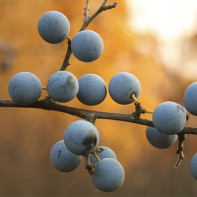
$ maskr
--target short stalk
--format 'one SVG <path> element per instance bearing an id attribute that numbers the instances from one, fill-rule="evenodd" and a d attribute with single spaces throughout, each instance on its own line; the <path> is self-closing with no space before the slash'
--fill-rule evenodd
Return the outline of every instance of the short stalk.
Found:
<path id="1" fill-rule="evenodd" d="M 96 152 L 100 152 L 100 150 L 98 146 L 96 148 Z"/>
<path id="2" fill-rule="evenodd" d="M 93 153 L 94 157 L 98 160 L 96 161 L 100 161 L 100 159 L 97 154 L 95 150 Z"/>
<path id="3" fill-rule="evenodd" d="M 92 175 L 94 174 L 95 164 L 92 164 L 90 161 L 90 155 L 89 153 L 86 157 L 86 168 L 91 176 Z"/>
<path id="4" fill-rule="evenodd" d="M 132 93 L 130 97 L 136 102 L 138 102 L 136 97 L 135 94 L 136 93 Z"/>

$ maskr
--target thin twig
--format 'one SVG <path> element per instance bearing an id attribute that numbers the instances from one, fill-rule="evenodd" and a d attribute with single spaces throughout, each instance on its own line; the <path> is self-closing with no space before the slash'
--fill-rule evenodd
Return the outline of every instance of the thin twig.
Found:
<path id="1" fill-rule="evenodd" d="M 69 61 L 72 53 L 71 46 L 71 40 L 68 36 L 67 38 L 68 42 L 68 47 L 65 58 L 61 67 L 60 71 L 65 71 L 70 64 Z"/>
<path id="2" fill-rule="evenodd" d="M 82 27 L 81 26 L 80 31 L 85 30 L 92 20 L 96 17 L 102 12 L 116 7 L 117 6 L 117 2 L 114 3 L 110 5 L 106 6 L 107 0 L 105 0 L 98 10 L 90 17 L 86 20 L 84 21 Z"/>
<path id="3" fill-rule="evenodd" d="M 86 0 L 86 5 L 84 9 L 84 21 L 87 21 L 89 17 L 88 15 L 89 9 L 89 0 Z"/>

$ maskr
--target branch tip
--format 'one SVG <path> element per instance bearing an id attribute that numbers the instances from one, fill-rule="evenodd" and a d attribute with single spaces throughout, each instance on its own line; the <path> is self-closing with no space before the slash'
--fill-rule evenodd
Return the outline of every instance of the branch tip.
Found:
<path id="1" fill-rule="evenodd" d="M 81 28 L 80 31 L 85 30 L 92 20 L 97 16 L 103 11 L 114 8 L 117 6 L 117 2 L 114 3 L 110 5 L 106 6 L 107 0 L 104 0 L 103 4 L 102 4 L 96 12 L 90 17 L 87 16 L 87 8 L 85 10 L 86 10 L 84 13 L 84 18 L 85 18 Z M 86 2 L 86 8 L 87 6 L 87 4 Z"/>
<path id="2" fill-rule="evenodd" d="M 89 9 L 90 11 L 89 6 L 89 0 L 86 0 L 86 5 L 84 9 L 84 22 L 88 20 L 89 16 L 88 15 Z"/>
<path id="3" fill-rule="evenodd" d="M 106 6 L 103 7 L 103 9 L 104 11 L 110 9 L 115 8 L 116 7 L 118 3 L 116 2 L 110 5 Z"/>

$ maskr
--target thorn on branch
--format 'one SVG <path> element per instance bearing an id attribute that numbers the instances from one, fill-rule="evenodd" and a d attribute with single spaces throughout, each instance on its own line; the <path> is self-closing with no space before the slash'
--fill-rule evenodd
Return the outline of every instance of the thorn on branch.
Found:
<path id="1" fill-rule="evenodd" d="M 178 156 L 177 163 L 176 161 L 175 167 L 179 167 L 182 161 L 183 159 L 184 161 L 184 151 L 183 153 L 184 149 L 184 143 L 186 136 L 184 133 L 179 133 L 178 136 L 178 147 L 176 153 Z"/>

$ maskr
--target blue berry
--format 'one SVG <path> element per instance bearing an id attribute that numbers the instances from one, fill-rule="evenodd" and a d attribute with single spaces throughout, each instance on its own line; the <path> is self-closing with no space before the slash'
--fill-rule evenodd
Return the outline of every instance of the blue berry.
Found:
<path id="1" fill-rule="evenodd" d="M 99 34 L 91 30 L 85 30 L 78 32 L 73 38 L 71 44 L 71 48 L 73 53 L 75 57 L 81 61 L 86 62 L 91 62 L 99 58 L 101 55 L 103 51 L 103 41 Z"/>
<path id="2" fill-rule="evenodd" d="M 197 153 L 195 153 L 192 158 L 190 167 L 191 171 L 192 174 L 195 179 L 197 180 Z"/>
<path id="3" fill-rule="evenodd" d="M 96 147 L 98 146 L 99 140 L 99 134 L 95 126 L 91 123 L 85 120 L 79 120 L 70 124 L 66 130 L 64 136 L 64 140 L 65 144 L 70 151 L 74 154 L 81 155 L 87 155 L 95 151 Z"/>
<path id="4" fill-rule="evenodd" d="M 106 192 L 110 192 L 115 190 L 121 187 L 124 181 L 125 177 L 125 175 L 124 170 L 122 166 L 117 160 L 110 158 L 106 158 L 96 163 L 96 165 L 94 173 L 91 177 L 94 184 L 97 188 L 101 190 Z"/>
<path id="5" fill-rule="evenodd" d="M 110 148 L 103 146 L 99 146 L 99 151 L 96 151 L 97 154 L 100 160 L 104 159 L 105 158 L 112 158 L 117 160 L 117 158 L 115 154 Z M 97 160 L 93 154 L 91 154 L 90 157 L 90 162 L 92 163 L 96 163 L 97 161 Z"/>
<path id="6" fill-rule="evenodd" d="M 48 11 L 50 12 L 46 12 L 44 15 L 43 14 L 39 20 L 38 25 L 38 31 L 41 37 L 46 41 L 50 43 L 55 44 L 59 43 L 66 39 L 70 31 L 70 25 L 69 21 L 65 15 L 60 12 L 56 11 Z"/>
<path id="7" fill-rule="evenodd" d="M 64 172 L 69 172 L 75 169 L 80 165 L 82 158 L 82 156 L 79 156 L 72 153 L 68 150 L 64 143 L 64 140 L 62 140 L 54 144 L 54 145 L 51 150 L 50 155 L 50 159 L 54 167 L 58 170 Z"/>
<path id="8" fill-rule="evenodd" d="M 55 73 L 49 78 L 49 79 L 47 83 L 47 89 L 49 94 L 54 101 L 65 102 L 67 102 L 71 100 L 77 95 L 79 88 L 78 80 L 76 78 L 73 74 L 67 71 L 59 71 Z"/>
<path id="9" fill-rule="evenodd" d="M 84 104 L 92 106 L 92 105 L 96 105 L 101 103 L 105 98 L 107 93 L 106 86 L 106 85 L 103 79 L 99 76 L 95 74 L 87 74 L 83 76 L 78 80 L 79 84 L 79 90 L 77 96 L 78 100 Z"/>
<path id="10" fill-rule="evenodd" d="M 116 102 L 123 105 L 132 103 L 134 101 L 131 97 L 132 94 L 135 94 L 135 97 L 138 98 L 140 94 L 141 90 L 141 86 L 139 80 L 133 75 L 129 73 L 125 72 L 122 72 L 117 74 L 112 77 L 109 83 L 109 92 L 112 99 Z"/>
<path id="11" fill-rule="evenodd" d="M 168 102 L 164 102 L 157 106 L 153 114 L 153 123 L 156 129 L 157 129 L 161 132 L 168 135 L 171 135 L 180 133 L 182 131 L 186 124 L 186 112 L 184 108 L 179 104 L 175 103 L 176 102 L 166 101 Z"/>
<path id="12" fill-rule="evenodd" d="M 185 107 L 187 110 L 187 111 L 196 116 L 197 116 L 197 82 L 190 84 L 187 88 L 184 94 L 184 103 Z"/>
<path id="13" fill-rule="evenodd" d="M 158 148 L 162 149 L 167 148 L 173 145 L 176 141 L 178 136 L 176 135 L 167 135 L 160 132 L 155 128 L 151 127 L 147 127 L 146 132 L 146 136 L 150 144 L 157 148 Z"/>
<path id="14" fill-rule="evenodd" d="M 23 72 L 16 74 L 10 81 L 8 87 L 8 91 L 11 98 L 17 103 L 23 105 L 30 105 L 36 102 L 40 97 L 42 92 L 42 88 L 40 80 L 39 81 L 38 77 L 31 73 L 27 72 Z"/>

